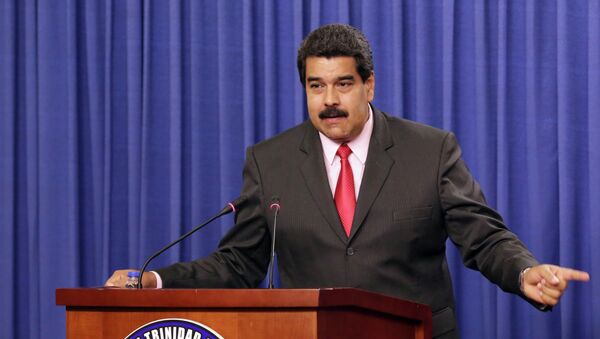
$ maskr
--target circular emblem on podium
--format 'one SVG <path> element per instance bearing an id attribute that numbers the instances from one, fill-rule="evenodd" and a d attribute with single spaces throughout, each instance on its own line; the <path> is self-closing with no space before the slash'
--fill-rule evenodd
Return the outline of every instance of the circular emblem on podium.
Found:
<path id="1" fill-rule="evenodd" d="M 166 319 L 160 319 L 143 325 L 124 338 L 126 339 L 223 339 L 223 337 L 209 327 L 200 323 L 187 319 L 170 318 Z"/>

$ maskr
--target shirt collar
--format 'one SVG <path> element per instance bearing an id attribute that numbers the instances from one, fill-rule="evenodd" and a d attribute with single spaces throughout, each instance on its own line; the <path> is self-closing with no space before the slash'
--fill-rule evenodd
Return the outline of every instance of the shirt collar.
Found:
<path id="1" fill-rule="evenodd" d="M 359 136 L 347 143 L 353 153 L 363 165 L 365 164 L 368 152 L 369 145 L 373 129 L 373 111 L 369 103 L 369 117 Z M 332 165 L 338 149 L 341 144 L 330 139 L 319 131 L 324 156 L 329 165 Z"/>

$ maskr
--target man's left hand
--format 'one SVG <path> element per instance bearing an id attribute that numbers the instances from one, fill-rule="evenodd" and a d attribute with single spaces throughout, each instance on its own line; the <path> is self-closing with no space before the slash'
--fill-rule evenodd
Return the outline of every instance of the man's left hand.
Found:
<path id="1" fill-rule="evenodd" d="M 553 306 L 557 304 L 560 298 L 566 289 L 569 281 L 580 281 L 585 282 L 590 280 L 589 274 L 586 272 L 554 265 L 545 264 L 532 267 L 524 273 L 522 283 L 522 290 L 525 296 L 536 302 L 546 305 Z"/>

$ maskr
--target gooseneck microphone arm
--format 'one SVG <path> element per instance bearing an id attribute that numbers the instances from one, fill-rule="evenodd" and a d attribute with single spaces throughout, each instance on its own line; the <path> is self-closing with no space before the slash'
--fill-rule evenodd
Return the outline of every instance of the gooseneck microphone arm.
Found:
<path id="1" fill-rule="evenodd" d="M 271 198 L 271 203 L 269 208 L 274 211 L 273 231 L 272 236 L 269 269 L 268 288 L 271 289 L 273 288 L 273 279 L 274 267 L 275 247 L 276 239 L 277 221 L 277 217 L 280 209 L 279 198 L 275 196 Z"/>
<path id="2" fill-rule="evenodd" d="M 166 246 L 150 256 L 145 262 L 142 267 L 140 271 L 139 279 L 138 284 L 138 289 L 143 289 L 142 282 L 143 275 L 149 263 L 155 258 L 176 244 L 180 242 L 213 221 L 218 218 L 222 216 L 236 211 L 236 209 L 243 205 L 247 200 L 247 196 L 241 196 L 233 201 L 228 203 L 220 212 L 208 220 L 194 228 Z"/>

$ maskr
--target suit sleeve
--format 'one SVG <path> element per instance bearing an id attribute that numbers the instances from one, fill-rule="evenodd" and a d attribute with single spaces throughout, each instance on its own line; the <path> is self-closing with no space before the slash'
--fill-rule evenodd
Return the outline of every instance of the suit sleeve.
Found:
<path id="1" fill-rule="evenodd" d="M 242 195 L 248 196 L 248 201 L 237 213 L 235 226 L 224 236 L 215 252 L 206 258 L 184 263 L 179 263 L 160 269 L 156 270 L 163 282 L 163 287 L 168 288 L 184 287 L 189 288 L 250 288 L 255 287 L 264 279 L 269 261 L 270 236 L 265 218 L 265 213 L 260 174 L 253 152 L 253 148 L 249 148 L 246 153 L 246 161 L 244 165 Z"/>
<path id="2" fill-rule="evenodd" d="M 461 150 L 453 134 L 449 132 L 444 140 L 440 156 L 439 177 L 439 194 L 446 221 L 446 229 L 451 240 L 459 249 L 464 264 L 468 267 L 479 271 L 491 281 L 501 287 L 504 291 L 517 294 L 523 297 L 519 285 L 519 273 L 527 267 L 535 266 L 539 263 L 516 235 L 509 230 L 498 213 L 488 206 L 479 185 L 469 171 L 461 157 Z"/>

